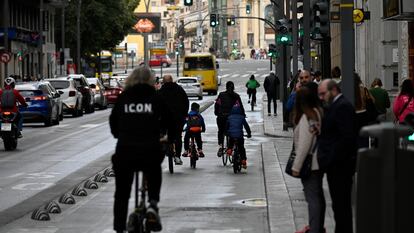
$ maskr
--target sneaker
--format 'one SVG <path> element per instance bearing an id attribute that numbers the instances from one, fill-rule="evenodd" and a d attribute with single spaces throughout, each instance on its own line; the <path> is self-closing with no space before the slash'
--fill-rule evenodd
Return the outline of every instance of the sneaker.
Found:
<path id="1" fill-rule="evenodd" d="M 180 157 L 174 157 L 174 161 L 175 165 L 182 165 L 183 163 Z"/>
<path id="2" fill-rule="evenodd" d="M 151 206 L 149 206 L 147 210 L 147 219 L 146 223 L 148 230 L 156 232 L 158 232 L 162 230 L 162 227 L 160 218 L 158 214 L 158 208 Z"/>
<path id="3" fill-rule="evenodd" d="M 218 150 L 217 155 L 219 157 L 221 157 L 223 153 L 223 149 L 221 146 Z"/>
<path id="4" fill-rule="evenodd" d="M 233 151 L 231 151 L 233 150 L 229 148 L 229 150 L 228 148 L 226 152 L 228 156 L 232 156 Z"/>
<path id="5" fill-rule="evenodd" d="M 199 157 L 205 157 L 204 153 L 203 153 L 202 149 L 198 149 L 198 153 Z"/>
<path id="6" fill-rule="evenodd" d="M 271 113 L 268 113 L 268 116 L 271 116 Z"/>
<path id="7" fill-rule="evenodd" d="M 188 151 L 183 151 L 185 152 L 181 155 L 184 157 L 188 157 Z"/>
<path id="8" fill-rule="evenodd" d="M 277 116 L 279 114 L 275 113 L 274 112 L 274 116 Z"/>
<path id="9" fill-rule="evenodd" d="M 246 160 L 242 160 L 241 162 L 242 166 L 243 169 L 247 169 L 247 161 Z"/>
<path id="10" fill-rule="evenodd" d="M 23 137 L 21 132 L 19 131 L 17 136 L 19 137 L 17 138 L 22 138 Z"/>
<path id="11" fill-rule="evenodd" d="M 248 100 L 248 105 L 250 102 L 250 100 Z"/>

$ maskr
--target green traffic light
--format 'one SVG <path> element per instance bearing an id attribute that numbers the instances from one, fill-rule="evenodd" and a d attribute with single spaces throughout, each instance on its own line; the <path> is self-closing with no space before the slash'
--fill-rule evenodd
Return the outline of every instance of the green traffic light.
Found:
<path id="1" fill-rule="evenodd" d="M 414 141 L 414 134 L 413 134 L 409 136 L 408 139 L 410 141 Z"/>
<path id="2" fill-rule="evenodd" d="M 282 36 L 280 39 L 281 42 L 288 42 L 289 40 L 290 39 L 286 36 Z"/>

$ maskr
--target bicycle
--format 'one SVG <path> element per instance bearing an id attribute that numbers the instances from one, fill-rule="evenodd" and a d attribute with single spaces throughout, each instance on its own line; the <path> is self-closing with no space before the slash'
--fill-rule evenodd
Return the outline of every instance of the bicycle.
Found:
<path id="1" fill-rule="evenodd" d="M 146 194 L 147 190 L 146 181 L 145 177 L 142 171 L 138 171 L 140 172 L 135 172 L 135 209 L 129 216 L 128 220 L 127 229 L 128 233 L 149 233 L 151 232 L 146 225 L 147 216 L 146 215 L 147 209 L 146 204 Z M 139 182 L 139 175 L 141 178 L 141 182 Z M 141 194 L 139 200 L 139 193 Z"/>
<path id="2" fill-rule="evenodd" d="M 223 166 L 226 166 L 228 161 L 231 163 L 229 164 L 233 163 L 233 161 L 232 156 L 226 153 L 226 149 L 225 151 L 223 148 L 221 156 L 222 158 Z M 225 135 L 226 147 L 224 148 L 228 148 L 229 141 L 227 140 L 229 140 L 227 135 Z"/>
<path id="3" fill-rule="evenodd" d="M 233 161 L 233 170 L 235 174 L 239 173 L 241 171 L 242 165 L 242 161 L 240 153 L 238 146 L 238 144 L 239 140 L 236 138 L 234 139 L 233 154 L 232 153 Z M 250 137 L 249 135 L 248 137 Z"/>

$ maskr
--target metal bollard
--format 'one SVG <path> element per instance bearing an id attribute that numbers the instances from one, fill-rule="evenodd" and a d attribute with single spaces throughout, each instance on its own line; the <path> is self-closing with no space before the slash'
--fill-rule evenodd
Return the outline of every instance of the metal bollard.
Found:
<path id="1" fill-rule="evenodd" d="M 356 195 L 356 233 L 386 233 L 413 232 L 413 216 L 412 212 L 414 209 L 414 185 L 412 185 L 414 178 L 413 165 L 414 167 L 414 151 L 400 148 L 400 139 L 413 133 L 411 128 L 403 126 L 397 126 L 392 123 L 380 123 L 382 124 L 368 126 L 361 129 L 360 134 L 362 136 L 375 138 L 377 142 L 375 147 L 360 149 L 358 153 Z"/>

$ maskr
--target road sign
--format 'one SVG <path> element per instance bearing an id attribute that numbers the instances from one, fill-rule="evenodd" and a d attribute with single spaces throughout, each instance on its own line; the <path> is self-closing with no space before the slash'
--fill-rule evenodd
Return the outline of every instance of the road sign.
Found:
<path id="1" fill-rule="evenodd" d="M 361 9 L 357 9 L 359 8 L 353 10 L 353 22 L 356 23 L 362 23 L 360 22 L 364 21 L 364 11 Z"/>
<path id="2" fill-rule="evenodd" d="M 1 53 L 0 57 L 0 61 L 3 63 L 8 63 L 10 61 L 11 55 L 11 54 L 7 52 L 2 52 L 4 53 Z"/>

